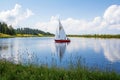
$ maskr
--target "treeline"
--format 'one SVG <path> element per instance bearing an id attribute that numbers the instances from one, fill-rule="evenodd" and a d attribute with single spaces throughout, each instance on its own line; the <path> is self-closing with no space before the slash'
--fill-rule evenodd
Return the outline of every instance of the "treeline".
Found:
<path id="1" fill-rule="evenodd" d="M 120 38 L 120 34 L 87 34 L 83 35 L 68 35 L 66 36 L 73 37 L 80 37 L 93 38 Z"/>
<path id="2" fill-rule="evenodd" d="M 11 35 L 15 35 L 16 34 L 15 30 L 11 25 L 9 26 L 5 23 L 4 22 L 0 22 L 0 33 L 8 34 Z"/>
<path id="3" fill-rule="evenodd" d="M 19 34 L 28 34 L 37 35 L 41 34 L 46 35 L 54 35 L 48 32 L 46 32 L 36 29 L 24 28 L 18 28 L 17 30 L 16 28 L 16 33 Z"/>
<path id="4" fill-rule="evenodd" d="M 50 33 L 49 32 L 45 32 L 37 29 L 23 28 L 20 28 L 14 29 L 11 25 L 9 26 L 5 23 L 4 22 L 0 22 L 0 33 L 12 35 L 21 34 L 26 34 L 39 35 L 39 34 L 46 35 L 55 35 Z"/>

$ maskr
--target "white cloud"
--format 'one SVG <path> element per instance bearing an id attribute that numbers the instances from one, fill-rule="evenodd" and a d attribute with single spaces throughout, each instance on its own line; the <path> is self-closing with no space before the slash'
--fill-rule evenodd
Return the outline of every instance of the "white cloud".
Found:
<path id="1" fill-rule="evenodd" d="M 118 5 L 113 5 L 111 6 L 105 11 L 104 16 L 103 16 L 107 23 L 111 24 L 115 24 L 118 23 L 119 25 L 120 21 L 120 6 Z"/>
<path id="2" fill-rule="evenodd" d="M 16 26 L 18 25 L 18 23 L 24 20 L 34 14 L 33 13 L 31 10 L 28 9 L 24 10 L 26 11 L 22 10 L 22 6 L 18 4 L 16 4 L 14 8 L 10 10 L 4 11 L 0 11 L 0 21 L 2 21 L 8 23 L 9 25 Z"/>
<path id="3" fill-rule="evenodd" d="M 54 32 L 55 34 L 55 30 L 57 25 L 58 24 L 57 19 L 56 17 L 52 16 L 49 22 L 39 22 L 36 24 L 35 25 L 36 27 L 34 28 L 37 28 L 47 32 L 52 32 L 53 33 Z"/>
<path id="4" fill-rule="evenodd" d="M 79 34 L 98 33 L 120 33 L 120 5 L 112 5 L 106 9 L 103 15 L 104 16 L 98 16 L 93 19 L 94 20 L 89 21 L 85 20 L 81 20 L 77 19 L 69 18 L 66 19 L 61 21 L 64 27 L 67 34 Z M 56 29 L 57 25 L 58 27 L 58 22 L 56 16 L 52 16 L 49 22 L 39 22 L 35 24 L 36 28 L 40 29 L 47 32 L 55 33 Z"/>

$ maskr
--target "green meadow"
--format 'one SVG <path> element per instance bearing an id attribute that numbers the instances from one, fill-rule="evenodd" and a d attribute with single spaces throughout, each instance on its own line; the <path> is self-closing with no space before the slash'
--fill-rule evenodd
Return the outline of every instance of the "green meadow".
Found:
<path id="1" fill-rule="evenodd" d="M 0 80 L 120 80 L 120 74 L 117 73 L 113 71 L 106 71 L 108 70 L 103 71 L 99 70 L 100 69 L 94 68 L 90 69 L 84 66 L 79 65 L 79 64 L 75 66 L 72 64 L 71 63 L 69 67 L 67 68 L 69 69 L 59 68 L 58 68 L 54 66 L 51 67 L 45 66 L 40 65 L 42 66 L 29 65 L 15 64 L 14 64 L 10 62 L 2 60 L 0 62 Z"/>

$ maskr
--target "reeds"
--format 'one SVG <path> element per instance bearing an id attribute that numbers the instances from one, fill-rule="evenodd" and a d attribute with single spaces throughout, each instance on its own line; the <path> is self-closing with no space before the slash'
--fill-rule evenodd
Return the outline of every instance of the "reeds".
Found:
<path id="1" fill-rule="evenodd" d="M 80 62 L 81 64 L 81 58 L 77 60 L 79 61 L 75 63 L 74 64 L 71 60 L 70 63 L 70 64 L 68 68 L 67 69 L 55 67 L 55 66 L 48 67 L 48 66 L 41 65 L 39 66 L 31 64 L 27 65 L 17 64 L 12 63 L 5 60 L 0 60 L 0 80 L 120 80 L 120 74 L 117 73 L 113 71 L 102 71 L 96 68 L 91 69 L 86 67 L 85 65 L 81 65 Z"/>

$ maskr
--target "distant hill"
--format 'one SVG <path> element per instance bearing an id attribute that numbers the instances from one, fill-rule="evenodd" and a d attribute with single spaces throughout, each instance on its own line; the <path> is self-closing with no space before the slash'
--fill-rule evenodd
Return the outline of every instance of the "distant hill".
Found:
<path id="1" fill-rule="evenodd" d="M 54 35 L 54 34 L 47 32 L 45 32 L 41 30 L 28 28 L 18 28 L 15 30 L 17 34 L 28 34 L 37 35 L 41 34 L 46 35 Z"/>
<path id="2" fill-rule="evenodd" d="M 0 33 L 12 35 L 21 34 L 25 34 L 38 35 L 40 34 L 45 35 L 54 35 L 54 34 L 47 32 L 45 32 L 41 30 L 28 28 L 20 28 L 14 29 L 11 25 L 9 26 L 5 23 L 4 22 L 0 22 Z"/>

